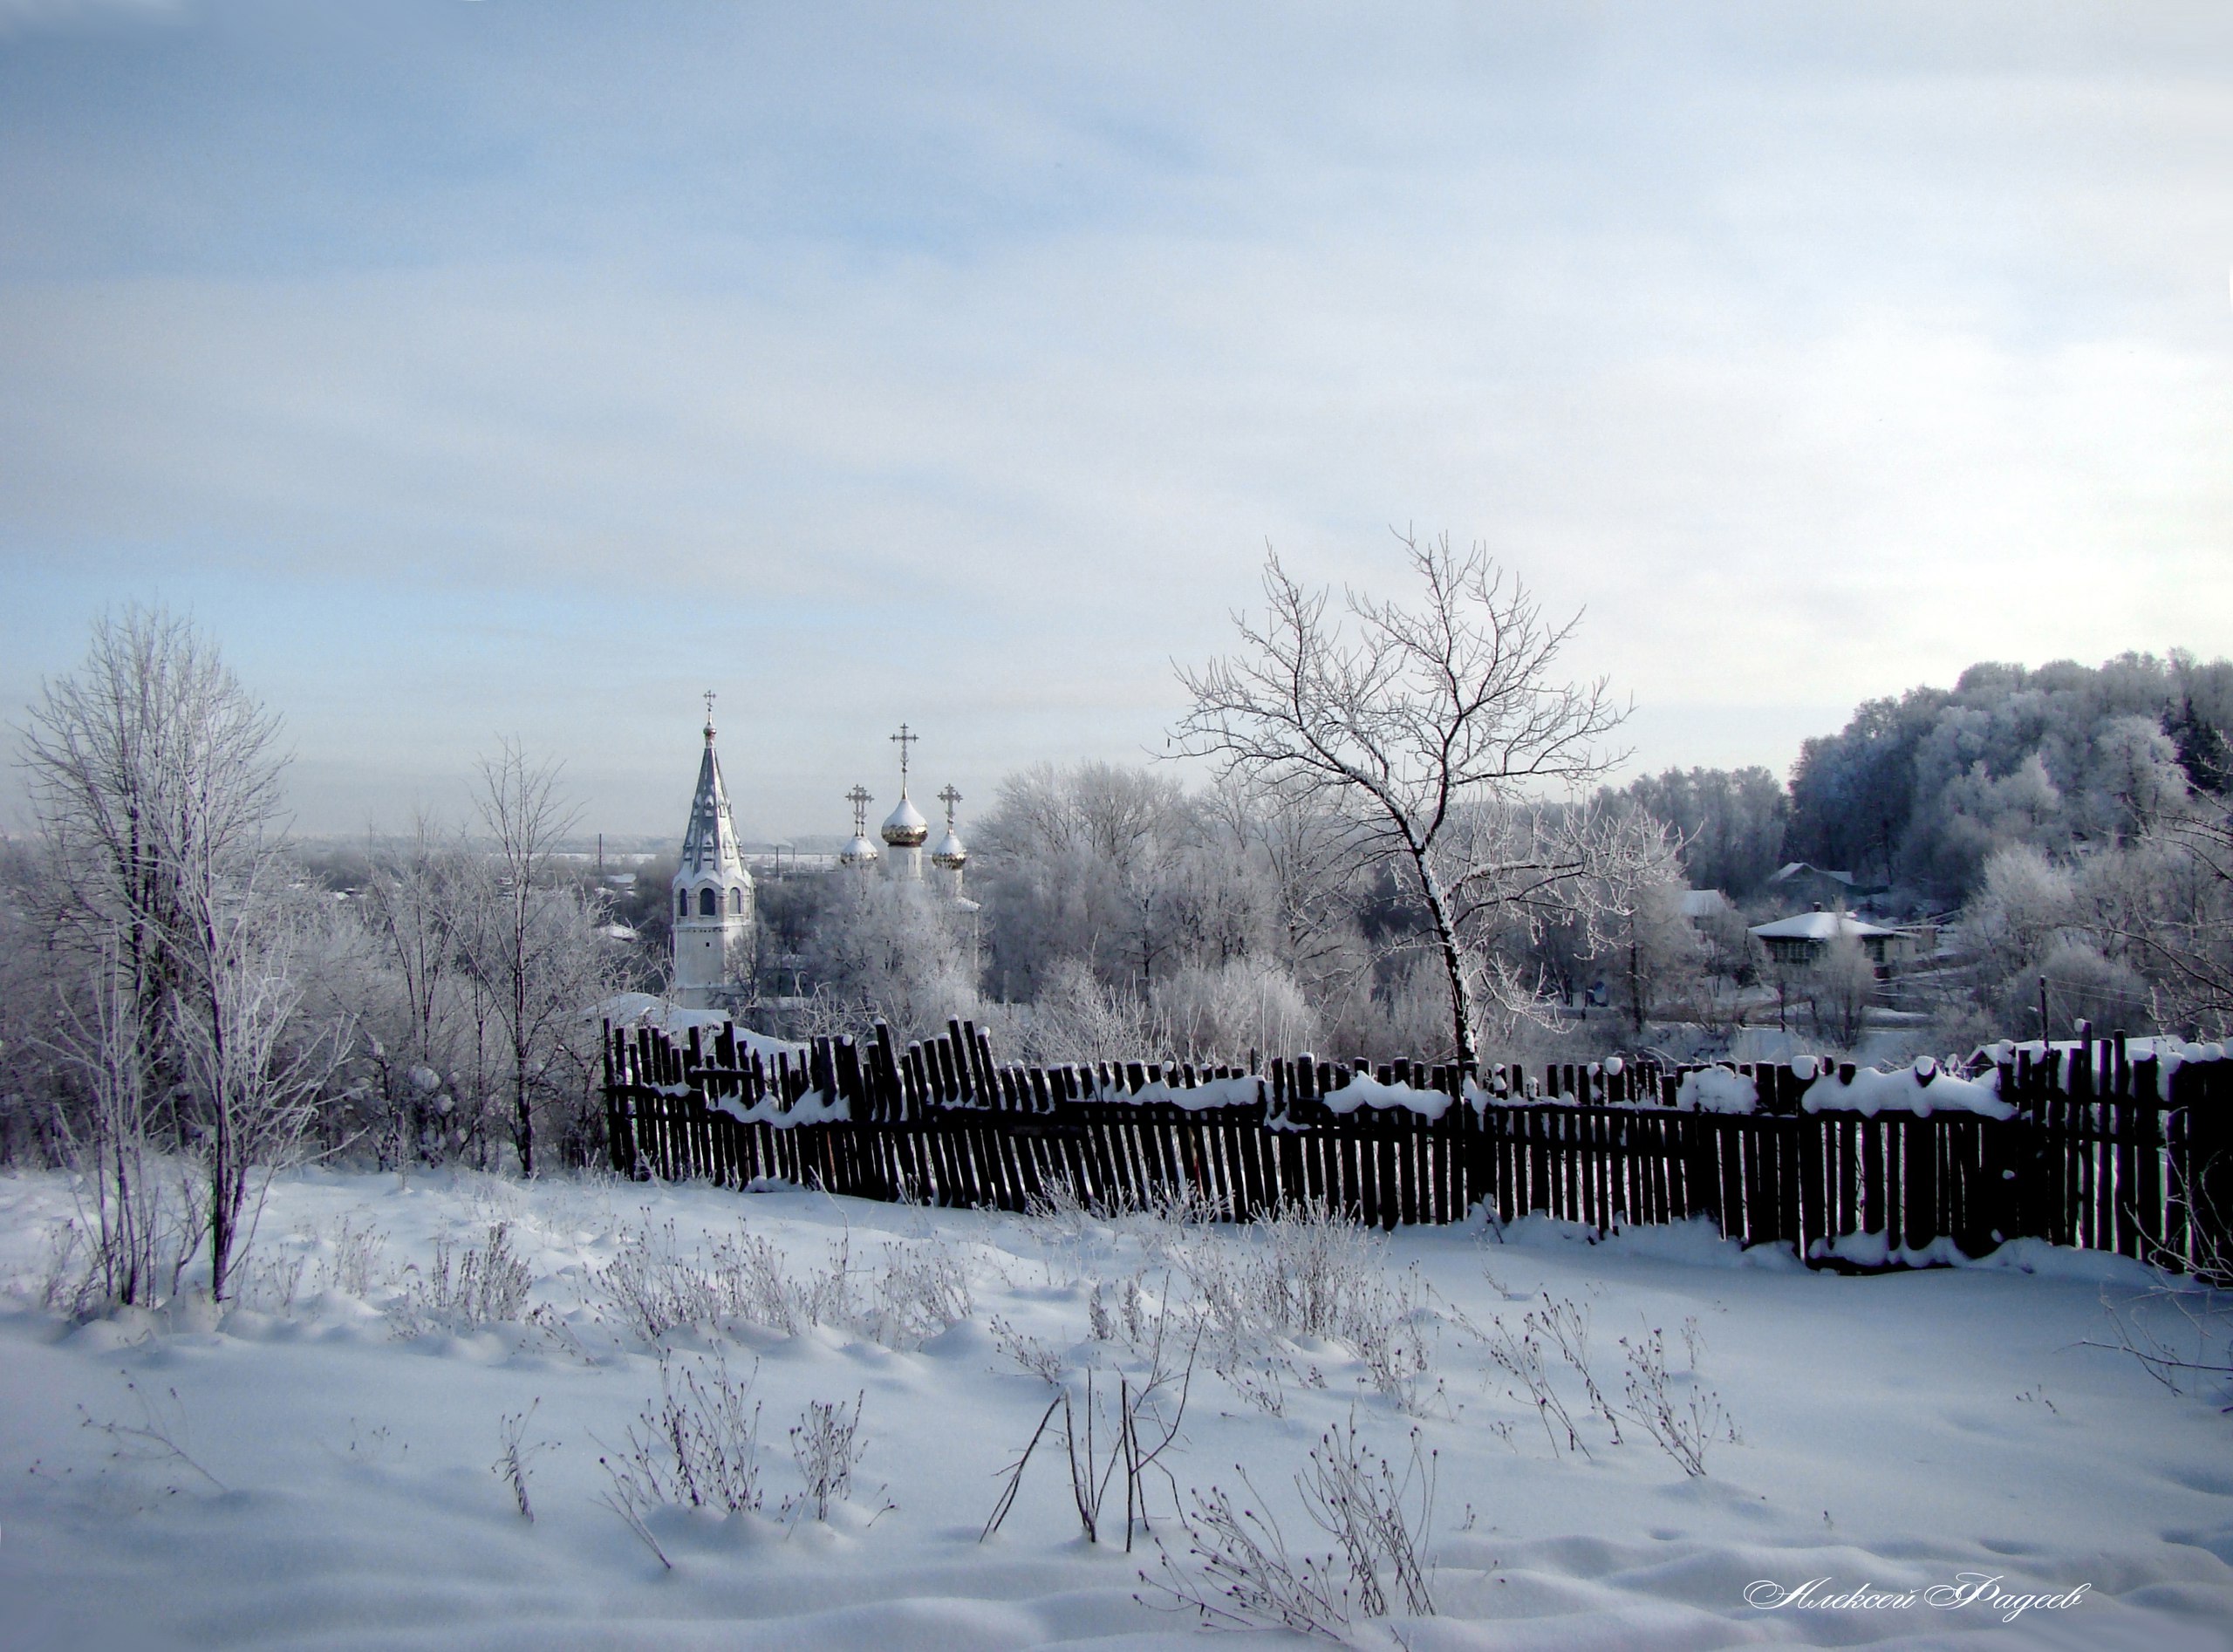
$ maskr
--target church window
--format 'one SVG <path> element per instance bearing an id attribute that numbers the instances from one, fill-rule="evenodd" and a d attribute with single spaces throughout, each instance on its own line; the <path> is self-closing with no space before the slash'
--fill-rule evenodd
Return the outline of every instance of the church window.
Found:
<path id="1" fill-rule="evenodd" d="M 687 891 L 679 891 L 678 898 L 677 917 L 686 918 L 689 915 L 689 898 Z"/>
<path id="2" fill-rule="evenodd" d="M 732 887 L 729 891 L 729 911 L 732 915 L 741 915 L 742 908 L 742 892 L 741 888 Z"/>
<path id="3" fill-rule="evenodd" d="M 710 887 L 700 891 L 700 911 L 702 917 L 711 917 L 718 914 L 717 892 Z"/>

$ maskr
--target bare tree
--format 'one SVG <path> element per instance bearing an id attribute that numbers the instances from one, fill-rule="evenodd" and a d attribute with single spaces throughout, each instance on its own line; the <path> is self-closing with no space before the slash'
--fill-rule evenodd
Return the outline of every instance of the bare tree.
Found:
<path id="1" fill-rule="evenodd" d="M 137 608 L 96 622 L 87 660 L 78 673 L 47 684 L 24 736 L 24 765 L 57 876 L 53 934 L 109 961 L 110 1027 L 98 1041 L 102 1102 L 92 1116 L 124 1119 L 129 1095 L 178 1090 L 191 1108 L 192 1143 L 207 1175 L 213 1294 L 222 1297 L 254 1219 L 243 1216 L 252 1165 L 292 1150 L 326 1073 L 307 1050 L 338 1051 L 339 1036 L 296 1044 L 300 994 L 288 984 L 263 880 L 275 858 L 282 769 L 277 720 L 245 691 L 211 645 L 184 619 Z"/>
<path id="2" fill-rule="evenodd" d="M 2200 807 L 2160 823 L 2150 835 L 2180 875 L 2158 875 L 2145 883 L 2148 911 L 2138 917 L 2105 904 L 2099 927 L 2126 944 L 2154 979 L 2157 1014 L 2164 1024 L 2220 1037 L 2233 1027 L 2233 813 L 2198 797 Z"/>
<path id="3" fill-rule="evenodd" d="M 1260 625 L 1236 615 L 1243 646 L 1234 656 L 1179 672 L 1195 703 L 1179 729 L 1185 748 L 1300 797 L 1328 802 L 1349 814 L 1368 860 L 1390 864 L 1424 912 L 1451 989 L 1456 1053 L 1472 1061 L 1485 1008 L 1526 1009 L 1535 1000 L 1531 984 L 1492 950 L 1493 932 L 1513 918 L 1535 926 L 1554 910 L 1581 900 L 1591 918 L 1587 886 L 1623 853 L 1635 828 L 1595 809 L 1538 808 L 1530 795 L 1548 788 L 1576 788 L 1600 779 L 1617 760 L 1599 744 L 1626 716 L 1607 696 L 1604 679 L 1581 686 L 1557 681 L 1555 666 L 1576 622 L 1547 622 L 1533 597 L 1479 546 L 1458 554 L 1445 537 L 1424 544 L 1407 535 L 1402 539 L 1423 599 L 1412 607 L 1348 591 L 1342 615 L 1329 614 L 1329 592 L 1305 588 L 1270 554 L 1262 576 L 1270 613 Z"/>
<path id="4" fill-rule="evenodd" d="M 300 918 L 282 902 L 231 904 L 213 928 L 205 975 L 180 1019 L 181 1061 L 207 1172 L 213 1296 L 223 1300 L 251 1243 L 271 1176 L 296 1160 L 330 1082 L 347 1051 L 351 1034 L 345 1021 L 311 1025 L 300 1014 L 304 994 L 292 972 Z"/>
<path id="5" fill-rule="evenodd" d="M 83 1294 L 108 1304 L 147 1307 L 171 1294 L 199 1243 L 206 1216 L 190 1171 L 165 1157 L 154 1122 L 157 1109 L 149 1091 L 149 1071 L 132 981 L 112 951 L 89 971 L 87 1002 L 82 1007 L 65 1000 L 51 1048 L 83 1097 L 78 1117 L 58 1108 L 58 1130 L 70 1159 L 80 1171 L 79 1208 L 93 1247 Z"/>
<path id="6" fill-rule="evenodd" d="M 523 1175 L 535 1174 L 535 1109 L 540 1101 L 586 1082 L 589 1058 L 584 1047 L 584 1014 L 611 986 L 595 931 L 596 911 L 579 890 L 553 882 L 549 862 L 553 848 L 575 821 L 557 796 L 557 763 L 531 762 L 516 742 L 507 741 L 495 759 L 484 761 L 476 805 L 492 850 L 459 924 L 462 955 L 474 979 L 491 1001 L 504 1034 L 514 1137 Z"/>
<path id="7" fill-rule="evenodd" d="M 373 967 L 363 994 L 366 1039 L 386 1103 L 386 1117 L 381 1150 L 399 1164 L 427 1147 L 427 1133 L 456 1103 L 445 1090 L 461 1066 L 478 1071 L 481 1040 L 475 1040 L 472 1062 L 460 1062 L 457 1048 L 462 1029 L 481 1030 L 488 1017 L 476 1022 L 471 1010 L 488 997 L 465 975 L 460 956 L 458 891 L 468 877 L 468 859 L 460 847 L 441 843 L 424 816 L 415 820 L 410 839 L 374 852 L 358 910 L 373 952 Z"/>
<path id="8" fill-rule="evenodd" d="M 23 758 L 38 821 L 58 874 L 46 884 L 57 899 L 48 918 L 57 937 L 81 947 L 88 960 L 110 957 L 127 984 L 144 1061 L 163 1057 L 176 1011 L 196 980 L 206 981 L 222 888 L 249 884 L 273 852 L 284 757 L 277 749 L 278 720 L 255 701 L 191 624 L 160 611 L 133 608 L 96 622 L 86 661 L 77 673 L 46 683 L 24 733 Z"/>
<path id="9" fill-rule="evenodd" d="M 1809 993 L 1813 1029 L 1848 1052 L 1857 1048 L 1878 990 L 1874 970 L 1868 952 L 1858 939 L 1840 932 L 1823 946 L 1810 972 Z"/>

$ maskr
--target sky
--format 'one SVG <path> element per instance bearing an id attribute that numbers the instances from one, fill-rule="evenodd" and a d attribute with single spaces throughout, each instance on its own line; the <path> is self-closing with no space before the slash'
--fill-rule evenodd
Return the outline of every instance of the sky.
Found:
<path id="1" fill-rule="evenodd" d="M 188 615 L 285 725 L 296 828 L 338 834 L 462 811 L 475 761 L 507 738 L 560 762 L 584 829 L 680 836 L 710 687 L 740 828 L 762 839 L 843 830 L 850 785 L 895 799 L 894 728 L 917 730 L 916 797 L 956 783 L 966 818 L 1026 763 L 1158 759 L 1186 700 L 1173 668 L 1226 651 L 1269 547 L 1311 582 L 1401 596 L 1403 531 L 1484 543 L 1576 631 L 1563 665 L 1632 701 L 1630 767 L 1787 765 L 1866 699 L 1952 679 L 1971 662 L 2233 650 L 2233 18 L 2223 4 L 927 5 L 0 0 L 0 714 L 10 747 L 44 681 L 73 668 L 96 617 L 138 602 Z M 14 764 L 0 769 L 0 829 L 30 817 Z"/>

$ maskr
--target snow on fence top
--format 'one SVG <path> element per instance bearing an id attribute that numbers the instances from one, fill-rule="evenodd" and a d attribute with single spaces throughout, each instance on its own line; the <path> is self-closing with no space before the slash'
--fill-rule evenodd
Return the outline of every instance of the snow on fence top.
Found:
<path id="1" fill-rule="evenodd" d="M 1859 1068 L 1847 1076 L 1834 1069 L 1811 1082 L 1800 1100 L 1806 1112 L 1849 1111 L 1869 1116 L 1892 1111 L 1926 1116 L 1941 1112 L 1965 1112 L 1998 1119 L 2014 1117 L 2017 1109 L 1997 1095 L 1997 1071 L 1981 1081 L 1966 1080 L 1942 1071 L 1936 1062 L 1925 1058 L 1910 1068 L 1888 1071 Z"/>
<path id="2" fill-rule="evenodd" d="M 1683 1109 L 1724 1113 L 1749 1113 L 1758 1109 L 1759 1096 L 1755 1079 L 1724 1067 L 1708 1067 L 1683 1074 L 1677 1091 L 1676 1105 Z"/>
<path id="3" fill-rule="evenodd" d="M 1091 1098 L 1099 1102 L 1137 1105 L 1159 1103 L 1177 1106 L 1189 1111 L 1255 1104 L 1264 1099 L 1264 1081 L 1254 1075 L 1205 1079 L 1192 1086 L 1171 1086 L 1158 1076 L 1134 1091 L 1115 1078 L 1096 1082 Z"/>
<path id="4" fill-rule="evenodd" d="M 2060 1087 L 2066 1091 L 2073 1088 L 2074 1065 L 2086 1060 L 2097 1040 L 2036 1041 L 2000 1040 L 1980 1047 L 1972 1055 L 1970 1065 L 2013 1066 L 2023 1061 L 2037 1069 L 2052 1066 L 2060 1075 Z M 2173 1079 L 2182 1067 L 2225 1060 L 2228 1053 L 2225 1042 L 2196 1043 L 2168 1035 L 2128 1037 L 2122 1041 L 2125 1059 L 2131 1062 L 2154 1061 L 2156 1064 L 2156 1093 L 2162 1101 L 2173 1100 Z"/>
<path id="5" fill-rule="evenodd" d="M 1238 1066 L 1201 1066 L 1182 1062 L 1103 1062 L 1029 1067 L 996 1062 L 985 1030 L 956 1021 L 946 1036 L 898 1046 L 881 1025 L 870 1041 L 823 1037 L 796 1046 L 727 1024 L 661 1027 L 652 1016 L 610 1026 L 612 1082 L 675 1100 L 693 1094 L 728 1118 L 782 1127 L 830 1123 L 889 1123 L 946 1109 L 1042 1114 L 1087 1103 L 1207 1116 L 1251 1110 L 1273 1130 L 1301 1130 L 1410 1117 L 1429 1125 L 1492 1110 L 1605 1106 L 1725 1115 L 1960 1115 L 2007 1120 L 2024 1097 L 2150 1094 L 2168 1104 L 2183 1068 L 2198 1082 L 2226 1050 L 2170 1039 L 2093 1039 L 2048 1045 L 2008 1041 L 1979 1048 L 1968 1065 L 1974 1079 L 1927 1059 L 1904 1069 L 1871 1070 L 1803 1055 L 1789 1062 L 1669 1068 L 1651 1061 L 1551 1064 L 1533 1073 L 1512 1063 L 1462 1071 L 1451 1064 L 1400 1060 L 1377 1065 L 1323 1062 L 1307 1053 Z"/>
<path id="6" fill-rule="evenodd" d="M 1362 1108 L 1382 1110 L 1402 1109 L 1431 1120 L 1442 1118 L 1454 1098 L 1444 1091 L 1417 1088 L 1407 1082 L 1383 1083 L 1369 1074 L 1356 1073 L 1340 1088 L 1321 1097 L 1323 1106 L 1337 1116 L 1351 1114 Z"/>

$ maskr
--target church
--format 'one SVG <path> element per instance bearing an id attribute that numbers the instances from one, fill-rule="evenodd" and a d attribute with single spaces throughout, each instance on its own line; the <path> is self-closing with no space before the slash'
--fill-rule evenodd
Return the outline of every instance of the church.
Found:
<path id="1" fill-rule="evenodd" d="M 717 753 L 709 691 L 700 769 L 673 886 L 673 999 L 683 1008 L 723 1010 L 749 991 L 756 926 L 754 881 L 736 831 Z M 900 747 L 900 798 L 877 834 L 890 851 L 884 871 L 892 879 L 924 880 L 924 851 L 931 827 L 909 796 L 910 747 L 921 739 L 904 723 L 891 740 Z M 962 795 L 950 784 L 938 795 L 946 806 L 945 833 L 928 857 L 938 876 L 960 901 L 967 852 L 955 826 L 954 811 Z M 857 784 L 845 796 L 853 808 L 853 834 L 837 861 L 857 876 L 866 876 L 884 856 L 868 836 L 864 822 L 871 795 Z"/>

